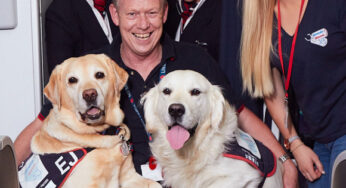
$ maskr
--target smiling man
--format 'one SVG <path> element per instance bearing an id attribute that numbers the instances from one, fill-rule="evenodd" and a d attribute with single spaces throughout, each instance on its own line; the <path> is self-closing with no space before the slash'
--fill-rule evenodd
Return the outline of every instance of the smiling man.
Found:
<path id="1" fill-rule="evenodd" d="M 166 0 L 113 0 L 113 5 L 110 5 L 110 12 L 113 22 L 119 27 L 121 35 L 115 38 L 111 45 L 110 45 L 93 53 L 105 53 L 110 57 L 129 73 L 127 85 L 121 94 L 120 105 L 125 114 L 124 124 L 127 124 L 131 132 L 131 141 L 133 144 L 133 160 L 136 170 L 147 178 L 151 175 L 146 174 L 148 167 L 147 163 L 151 155 L 149 144 L 150 137 L 146 132 L 142 106 L 139 105 L 141 95 L 157 84 L 163 76 L 172 71 L 177 70 L 193 70 L 202 74 L 213 84 L 221 86 L 224 90 L 224 94 L 228 101 L 239 109 L 239 114 L 238 118 L 241 127 L 274 151 L 274 154 L 278 157 L 284 154 L 284 151 L 266 126 L 249 110 L 246 107 L 242 108 L 242 103 L 231 90 L 226 78 L 218 65 L 212 57 L 203 49 L 192 44 L 180 43 L 175 42 L 167 35 L 163 33 L 163 25 L 166 21 L 168 8 Z M 26 128 L 17 139 L 17 145 L 16 149 L 19 161 L 29 155 L 28 146 L 19 143 L 27 143 L 38 128 L 42 126 L 41 120 L 36 120 Z M 294 165 L 290 161 L 291 167 L 295 169 Z M 108 133 L 114 133 L 112 129 Z"/>

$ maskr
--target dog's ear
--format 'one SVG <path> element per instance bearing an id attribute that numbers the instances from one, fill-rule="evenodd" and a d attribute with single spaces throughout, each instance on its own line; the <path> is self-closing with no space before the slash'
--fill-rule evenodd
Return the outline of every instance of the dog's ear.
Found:
<path id="1" fill-rule="evenodd" d="M 105 54 L 101 54 L 103 55 L 99 55 L 105 60 L 102 62 L 106 63 L 107 67 L 108 67 L 112 70 L 109 71 L 113 71 L 113 72 L 115 76 L 114 88 L 117 89 L 119 90 L 117 91 L 121 91 L 127 82 L 128 78 L 129 77 L 127 72 L 122 68 L 114 61 L 106 55 Z"/>
<path id="2" fill-rule="evenodd" d="M 159 114 L 155 111 L 159 97 L 159 91 L 158 86 L 156 86 L 152 88 L 142 96 L 140 101 L 141 105 L 143 105 L 145 121 L 146 121 L 146 128 L 148 132 L 153 133 L 155 128 L 153 123 L 157 123 L 158 120 L 154 118 L 159 117 Z"/>
<path id="3" fill-rule="evenodd" d="M 48 84 L 45 86 L 44 91 L 45 96 L 48 98 L 53 105 L 57 105 L 59 110 L 60 110 L 61 106 L 61 65 L 57 65 L 53 71 L 50 77 Z"/>
<path id="4" fill-rule="evenodd" d="M 212 91 L 210 95 L 209 101 L 211 105 L 211 112 L 210 110 L 211 116 L 211 126 L 214 128 L 218 128 L 218 127 L 222 121 L 223 117 L 224 117 L 225 99 L 222 93 L 221 88 L 215 85 L 212 85 Z"/>
<path id="5" fill-rule="evenodd" d="M 119 65 L 111 59 L 109 58 L 108 60 L 110 63 L 116 76 L 116 80 L 118 82 L 116 83 L 118 87 L 119 91 L 121 91 L 127 82 L 129 76 L 128 74 L 123 68 L 119 67 Z"/>
<path id="6" fill-rule="evenodd" d="M 120 94 L 127 81 L 128 77 L 128 73 L 123 69 L 116 64 L 112 59 L 107 56 L 103 54 L 99 56 L 103 57 L 103 61 L 106 65 L 107 67 L 114 77 L 111 78 L 112 89 L 113 91 L 108 94 L 106 108 L 106 123 L 112 125 L 116 126 L 120 124 L 124 118 L 124 114 L 120 108 L 119 102 L 120 100 Z"/>

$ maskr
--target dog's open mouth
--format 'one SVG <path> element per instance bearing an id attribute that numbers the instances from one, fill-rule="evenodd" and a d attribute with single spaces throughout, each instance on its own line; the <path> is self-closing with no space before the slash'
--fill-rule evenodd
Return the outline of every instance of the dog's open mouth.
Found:
<path id="1" fill-rule="evenodd" d="M 81 112 L 80 114 L 83 121 L 86 119 L 95 120 L 99 119 L 101 116 L 105 114 L 104 111 L 97 107 L 93 106 L 91 107 L 84 113 L 82 114 Z"/>
<path id="2" fill-rule="evenodd" d="M 166 135 L 166 137 L 171 146 L 174 150 L 178 150 L 178 149 L 182 148 L 186 141 L 189 139 L 190 135 L 189 131 L 182 126 L 178 124 L 173 124 L 175 125 L 171 126 Z"/>

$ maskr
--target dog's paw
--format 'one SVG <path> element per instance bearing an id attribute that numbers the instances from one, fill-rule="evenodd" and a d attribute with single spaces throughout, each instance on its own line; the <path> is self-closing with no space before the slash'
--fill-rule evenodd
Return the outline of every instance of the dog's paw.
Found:
<path id="1" fill-rule="evenodd" d="M 106 135 L 104 140 L 103 138 L 103 143 L 99 146 L 97 147 L 104 148 L 113 148 L 117 146 L 118 144 L 122 142 L 121 138 L 120 140 L 118 136 L 111 135 L 107 135 L 107 137 Z"/>
<path id="2" fill-rule="evenodd" d="M 124 124 L 123 124 L 118 127 L 119 131 L 118 132 L 118 136 L 119 136 L 121 140 L 126 141 L 128 141 L 130 138 L 130 131 L 126 125 Z"/>
<path id="3" fill-rule="evenodd" d="M 161 184 L 158 183 L 154 181 L 152 182 L 148 185 L 148 188 L 162 188 Z"/>

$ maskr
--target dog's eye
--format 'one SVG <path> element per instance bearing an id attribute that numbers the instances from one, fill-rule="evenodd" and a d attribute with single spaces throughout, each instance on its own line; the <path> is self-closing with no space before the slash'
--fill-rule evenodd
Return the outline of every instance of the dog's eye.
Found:
<path id="1" fill-rule="evenodd" d="M 96 80 L 97 79 L 101 79 L 105 77 L 104 73 L 102 72 L 97 72 L 95 75 Z"/>
<path id="2" fill-rule="evenodd" d="M 69 83 L 72 84 L 79 82 L 78 81 L 78 79 L 74 77 L 70 77 L 68 80 Z"/>
<path id="3" fill-rule="evenodd" d="M 163 93 L 166 95 L 170 95 L 171 91 L 170 89 L 166 88 L 163 90 Z"/>
<path id="4" fill-rule="evenodd" d="M 201 93 L 200 90 L 196 89 L 192 89 L 194 90 L 190 90 L 192 91 L 190 92 L 192 96 L 197 96 Z"/>

